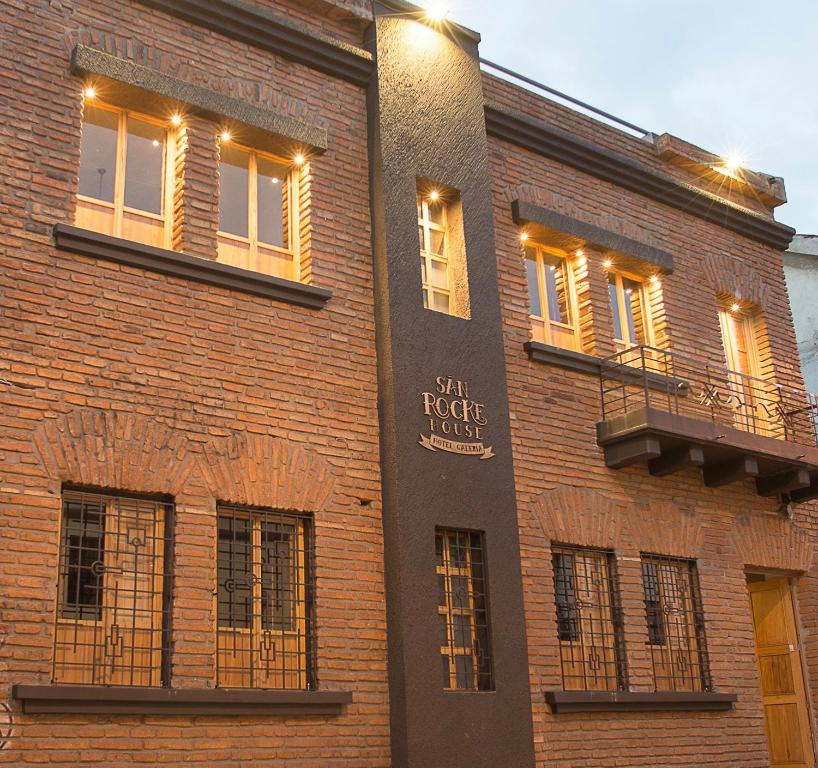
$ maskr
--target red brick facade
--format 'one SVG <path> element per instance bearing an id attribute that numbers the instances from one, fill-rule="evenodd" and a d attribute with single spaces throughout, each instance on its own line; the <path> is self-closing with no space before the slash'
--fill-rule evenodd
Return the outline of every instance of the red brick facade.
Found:
<path id="1" fill-rule="evenodd" d="M 365 89 L 237 39 L 196 26 L 135 0 L 0 1 L 0 306 L 0 706 L 0 765 L 277 765 L 376 768 L 391 765 L 376 348 Z M 701 766 L 762 768 L 768 761 L 745 567 L 796 575 L 799 620 L 811 707 L 818 705 L 818 618 L 818 573 L 813 562 L 818 507 L 798 504 L 791 520 L 747 481 L 706 489 L 696 468 L 656 479 L 643 467 L 608 470 L 594 433 L 600 414 L 598 377 L 530 360 L 522 347 L 530 338 L 528 291 L 511 200 L 526 200 L 673 254 L 675 270 L 662 278 L 657 344 L 723 365 L 716 297 L 724 293 L 754 303 L 763 312 L 769 373 L 785 385 L 800 386 L 802 378 L 779 250 L 492 136 L 488 138 L 523 572 L 536 764 L 542 768 Z M 217 501 L 309 513 L 315 522 L 317 676 L 321 688 L 352 692 L 352 702 L 339 716 L 27 715 L 11 697 L 11 685 L 51 682 L 62 487 L 66 485 L 172 496 L 175 503 L 172 688 L 205 689 L 215 686 L 213 583 Z M 82 81 L 69 73 L 69 56 L 77 43 L 327 130 L 329 149 L 302 168 L 301 279 L 334 293 L 324 309 L 315 310 L 59 250 L 52 242 L 53 225 L 74 223 L 82 113 Z M 621 587 L 629 686 L 632 691 L 652 691 L 639 556 L 644 552 L 694 559 L 699 568 L 713 688 L 739 695 L 730 712 L 552 714 L 543 693 L 562 687 L 550 543 L 613 549 Z M 219 121 L 191 114 L 178 147 L 173 248 L 204 259 L 216 258 Z M 494 101 L 694 185 L 696 178 L 660 159 L 648 144 L 486 75 L 484 95 Z M 253 7 L 282 14 L 320 33 L 362 48 L 372 10 L 364 0 L 255 0 Z M 579 298 L 584 352 L 604 357 L 614 353 L 613 332 L 602 253 L 589 250 Z M 771 216 L 771 212 L 743 192 L 718 192 L 733 202 Z"/>

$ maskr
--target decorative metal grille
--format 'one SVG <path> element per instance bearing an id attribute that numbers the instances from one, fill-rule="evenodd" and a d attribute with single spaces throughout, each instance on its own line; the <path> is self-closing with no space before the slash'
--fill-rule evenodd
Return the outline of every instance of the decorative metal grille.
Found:
<path id="1" fill-rule="evenodd" d="M 314 622 L 311 520 L 306 516 L 267 510 L 220 505 L 218 512 L 217 614 L 218 624 L 217 685 L 225 687 L 296 689 L 314 688 L 316 684 L 314 664 Z"/>
<path id="2" fill-rule="evenodd" d="M 705 638 L 704 625 L 697 571 L 694 561 L 650 555 L 642 555 L 642 570 L 649 648 L 651 652 L 656 691 L 707 691 L 711 688 Z"/>
<path id="3" fill-rule="evenodd" d="M 444 688 L 448 690 L 484 691 L 493 689 L 486 569 L 482 533 L 461 530 L 441 529 L 436 532 L 436 545 L 438 588 L 439 592 L 438 605 L 440 647 Z"/>
<path id="4" fill-rule="evenodd" d="M 623 625 L 613 553 L 602 550 L 564 546 L 556 546 L 552 549 L 558 633 L 560 648 L 563 685 L 565 690 L 616 690 L 625 688 L 627 681 L 622 629 Z"/>
<path id="5" fill-rule="evenodd" d="M 59 578 L 53 678 L 58 683 L 142 686 L 156 686 L 169 684 L 170 610 L 170 565 L 172 554 L 172 505 L 151 500 L 85 492 L 66 491 L 63 495 Z"/>
<path id="6" fill-rule="evenodd" d="M 642 408 L 649 408 L 702 419 L 744 431 L 814 447 L 818 442 L 818 401 L 815 395 L 770 381 L 692 359 L 686 356 L 653 347 L 637 346 L 603 360 L 600 374 L 603 420 L 610 421 Z"/>

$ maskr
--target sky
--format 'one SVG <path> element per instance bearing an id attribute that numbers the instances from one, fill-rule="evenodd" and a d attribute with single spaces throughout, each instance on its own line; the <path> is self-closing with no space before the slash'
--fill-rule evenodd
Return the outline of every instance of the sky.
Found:
<path id="1" fill-rule="evenodd" d="M 451 19 L 482 33 L 481 56 L 557 89 L 658 134 L 668 132 L 719 155 L 737 151 L 750 169 L 785 177 L 788 203 L 776 209 L 776 218 L 803 234 L 818 234 L 818 1 L 812 0 L 536 0 L 446 0 Z"/>

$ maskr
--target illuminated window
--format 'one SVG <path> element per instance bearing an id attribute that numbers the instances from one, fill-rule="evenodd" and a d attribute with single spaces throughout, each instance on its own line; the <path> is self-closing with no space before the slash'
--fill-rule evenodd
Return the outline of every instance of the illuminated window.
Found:
<path id="1" fill-rule="evenodd" d="M 560 251 L 535 245 L 525 247 L 525 257 L 532 325 L 532 340 L 574 350 L 579 350 L 579 335 L 577 325 L 577 304 L 575 292 L 573 268 L 566 255 Z"/>
<path id="2" fill-rule="evenodd" d="M 170 600 L 169 586 L 165 577 L 170 549 L 168 516 L 171 509 L 169 505 L 149 500 L 80 492 L 66 492 L 63 497 L 53 680 L 58 683 L 141 686 L 157 686 L 168 683 L 166 674 L 169 644 L 167 630 Z"/>
<path id="3" fill-rule="evenodd" d="M 218 261 L 238 267 L 291 280 L 300 280 L 298 250 L 298 170 L 290 163 L 266 154 L 237 146 L 229 141 L 221 140 L 220 148 Z"/>
<path id="4" fill-rule="evenodd" d="M 424 307 L 450 315 L 452 303 L 447 224 L 447 207 L 439 193 L 423 195 L 419 193 L 417 199 L 418 226 L 421 255 L 421 265 Z"/>
<path id="5" fill-rule="evenodd" d="M 173 162 L 167 162 L 174 143 L 172 133 L 167 126 L 156 120 L 127 111 L 87 100 L 84 105 L 80 156 L 79 185 L 75 219 L 77 226 L 110 235 L 158 247 L 169 247 L 171 233 L 173 172 Z"/>
<path id="6" fill-rule="evenodd" d="M 622 636 L 622 620 L 612 552 L 600 550 L 560 546 L 553 549 L 553 563 L 558 633 L 560 648 L 563 685 L 566 690 L 617 690 L 625 687 L 625 658 Z"/>
<path id="7" fill-rule="evenodd" d="M 658 691 L 705 691 L 710 689 L 704 630 L 704 622 L 696 567 L 693 561 L 665 557 L 642 555 L 642 573 L 649 649 L 651 653 L 655 686 Z"/>
<path id="8" fill-rule="evenodd" d="M 483 537 L 480 533 L 448 529 L 436 531 L 439 629 L 443 684 L 444 689 L 481 691 L 493 689 L 489 633 L 489 622 Z"/>
<path id="9" fill-rule="evenodd" d="M 636 346 L 653 346 L 654 340 L 649 297 L 645 281 L 638 277 L 617 272 L 608 271 L 609 292 L 614 326 L 614 339 L 620 350 Z"/>
<path id="10" fill-rule="evenodd" d="M 218 517 L 217 614 L 218 622 L 217 684 L 223 687 L 305 689 L 314 686 L 310 641 L 313 627 L 312 608 L 310 520 L 303 516 L 265 510 L 219 506 Z"/>

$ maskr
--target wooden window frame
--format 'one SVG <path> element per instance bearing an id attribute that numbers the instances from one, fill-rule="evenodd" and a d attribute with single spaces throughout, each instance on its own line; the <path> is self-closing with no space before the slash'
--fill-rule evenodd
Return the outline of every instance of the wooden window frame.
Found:
<path id="1" fill-rule="evenodd" d="M 445 691 L 478 691 L 493 690 L 493 679 L 490 647 L 485 649 L 488 669 L 481 667 L 479 654 L 477 650 L 477 608 L 475 602 L 475 581 L 472 567 L 471 546 L 466 548 L 466 565 L 455 566 L 451 555 L 450 534 L 479 537 L 483 574 L 482 582 L 486 621 L 484 628 L 486 637 L 490 638 L 490 622 L 487 590 L 488 582 L 484 534 L 478 532 L 456 529 L 437 529 L 436 534 L 442 541 L 441 563 L 436 566 L 437 579 L 443 579 L 443 604 L 438 604 L 437 613 L 444 619 L 446 626 L 446 642 L 439 647 L 441 657 L 448 659 L 448 685 L 443 686 Z M 454 590 L 452 586 L 452 578 L 465 579 L 468 586 L 468 604 L 464 608 L 453 605 Z M 470 629 L 469 647 L 457 643 L 454 619 L 455 615 L 468 617 Z M 471 681 L 467 687 L 458 686 L 457 657 L 469 657 L 472 661 Z M 487 679 L 487 684 L 481 685 Z"/>
<path id="2" fill-rule="evenodd" d="M 647 645 L 651 658 L 655 691 L 674 691 L 707 692 L 712 691 L 702 601 L 696 560 L 643 552 L 640 556 L 647 639 Z M 668 569 L 675 569 L 685 581 L 690 593 L 681 593 L 681 608 L 673 603 L 672 599 L 677 597 L 666 581 Z M 653 566 L 656 582 L 656 606 L 650 607 L 648 599 L 648 566 Z M 683 616 L 683 626 L 678 620 L 671 623 L 671 615 Z M 686 673 L 685 667 L 690 667 L 691 673 Z"/>
<path id="3" fill-rule="evenodd" d="M 441 210 L 443 224 L 438 224 L 432 221 L 429 212 L 429 200 L 418 191 L 416 201 L 421 213 L 417 222 L 423 233 L 423 241 L 420 245 L 420 255 L 425 270 L 426 280 L 422 280 L 423 299 L 425 308 L 444 314 L 454 315 L 451 268 L 449 248 L 448 207 L 443 199 L 437 201 Z M 445 266 L 446 280 L 446 288 L 434 287 L 430 281 L 432 266 L 434 262 L 441 263 Z M 431 238 L 430 231 L 437 231 L 443 234 L 443 255 L 433 254 L 430 248 Z M 448 310 L 444 311 L 433 306 L 433 296 L 436 292 L 448 298 Z"/>
<path id="4" fill-rule="evenodd" d="M 624 644 L 624 622 L 621 607 L 615 556 L 612 550 L 554 543 L 551 548 L 554 583 L 555 604 L 563 690 L 591 690 L 614 691 L 627 689 L 626 654 Z M 559 556 L 572 558 L 570 592 L 573 598 L 566 607 L 560 604 L 560 585 L 557 561 Z M 594 587 L 599 590 L 596 603 L 577 595 L 589 594 Z M 581 558 L 585 563 L 583 574 L 578 574 L 577 561 Z M 588 574 L 589 565 L 603 569 L 602 573 Z M 601 576 L 603 584 L 599 585 L 592 575 Z"/>
<path id="5" fill-rule="evenodd" d="M 219 242 L 223 240 L 248 246 L 249 271 L 260 272 L 257 268 L 259 260 L 259 245 L 263 251 L 268 251 L 289 257 L 291 261 L 292 278 L 287 278 L 301 283 L 300 210 L 300 168 L 292 165 L 289 161 L 276 155 L 236 143 L 231 138 L 229 148 L 248 154 L 248 187 L 247 191 L 248 215 L 248 236 L 245 237 L 217 229 L 217 253 Z M 259 157 L 289 168 L 286 178 L 281 180 L 281 184 L 287 187 L 287 213 L 286 220 L 282 215 L 282 222 L 286 224 L 289 242 L 287 249 L 258 240 L 258 163 Z M 218 191 L 218 205 L 222 206 L 221 185 Z M 219 146 L 223 143 L 220 139 Z M 221 260 L 220 254 L 217 260 Z"/>
<path id="6" fill-rule="evenodd" d="M 536 268 L 537 290 L 542 311 L 542 316 L 530 314 L 532 324 L 542 328 L 544 343 L 579 352 L 581 350 L 576 283 L 576 276 L 573 261 L 567 253 L 559 249 L 532 242 L 526 242 L 524 250 L 524 262 L 530 258 L 527 250 L 533 249 Z M 544 280 L 545 254 L 562 260 L 565 273 L 565 300 L 570 322 L 566 323 L 551 320 L 549 314 L 548 295 Z M 561 329 L 564 334 L 570 333 L 573 342 L 570 346 L 560 343 L 555 338 L 554 327 Z"/>
<path id="7" fill-rule="evenodd" d="M 170 619 L 172 595 L 173 505 L 169 502 L 115 492 L 104 492 L 71 488 L 63 491 L 61 502 L 57 594 L 54 616 L 55 635 L 52 679 L 55 684 L 86 685 L 125 685 L 133 687 L 160 687 L 170 685 Z M 69 550 L 77 547 L 68 543 L 67 504 L 72 503 L 83 505 L 89 502 L 98 503 L 102 509 L 103 522 L 99 532 L 103 542 L 98 561 L 90 567 L 97 580 L 98 612 L 96 619 L 83 616 L 81 611 L 73 617 L 65 611 L 72 601 L 66 597 L 67 581 L 70 577 Z M 134 510 L 149 510 L 153 507 L 152 530 L 135 525 Z M 121 590 L 117 579 L 128 581 L 129 573 L 134 587 Z M 148 602 L 149 607 L 129 607 L 128 599 Z M 145 586 L 137 587 L 137 577 L 149 583 L 147 595 Z M 136 522 L 144 522 L 137 511 Z M 116 582 L 115 587 L 108 584 L 109 578 Z M 134 570 L 126 570 L 130 563 Z M 76 569 L 88 568 L 81 564 Z"/>
<path id="8" fill-rule="evenodd" d="M 276 690 L 307 690 L 315 687 L 312 603 L 313 578 L 312 545 L 312 519 L 307 515 L 284 511 L 220 504 L 217 508 L 217 526 L 219 518 L 251 520 L 251 532 L 250 555 L 252 571 L 252 605 L 249 628 L 221 624 L 219 617 L 219 572 L 220 558 L 218 528 L 215 549 L 216 571 L 216 587 L 214 591 L 214 608 L 216 617 L 217 639 L 216 687 Z M 270 613 L 272 625 L 266 629 L 262 590 L 262 527 L 265 522 L 292 524 L 294 529 L 294 553 L 290 582 L 294 593 L 292 600 L 292 626 L 288 628 L 272 627 L 274 613 Z M 261 656 L 263 648 L 269 650 L 277 640 L 283 641 L 295 641 L 300 661 L 296 669 L 276 669 L 271 673 L 257 668 L 255 655 Z M 229 643 L 230 633 L 248 638 L 247 665 L 236 667 L 221 663 L 222 659 L 242 653 Z M 272 674 L 286 680 L 295 677 L 296 685 L 269 686 L 261 683 Z M 223 634 L 228 641 L 222 644 Z"/>
<path id="9" fill-rule="evenodd" d="M 123 221 L 126 213 L 163 223 L 162 247 L 167 249 L 171 247 L 172 240 L 175 181 L 173 158 L 176 152 L 177 132 L 160 119 L 132 110 L 119 107 L 94 99 L 93 101 L 86 100 L 83 106 L 103 110 L 117 115 L 116 159 L 114 191 L 114 199 L 112 203 L 77 193 L 76 198 L 77 202 L 109 209 L 113 211 L 113 221 L 112 236 L 121 238 L 123 234 Z M 162 215 L 124 206 L 128 131 L 127 123 L 129 116 L 163 129 L 165 136 L 165 144 L 163 154 L 162 187 L 160 196 L 162 204 Z M 83 114 L 83 130 L 85 123 L 85 115 Z"/>
<path id="10" fill-rule="evenodd" d="M 607 270 L 607 277 L 613 277 L 617 298 L 617 307 L 611 306 L 612 315 L 617 309 L 619 322 L 624 335 L 629 330 L 628 316 L 625 308 L 623 279 L 628 279 L 638 284 L 643 317 L 642 322 L 644 338 L 644 343 L 637 339 L 620 339 L 614 334 L 614 342 L 620 352 L 638 346 L 655 347 L 655 333 L 651 303 L 648 291 L 648 284 L 644 277 L 636 274 L 611 268 Z"/>

